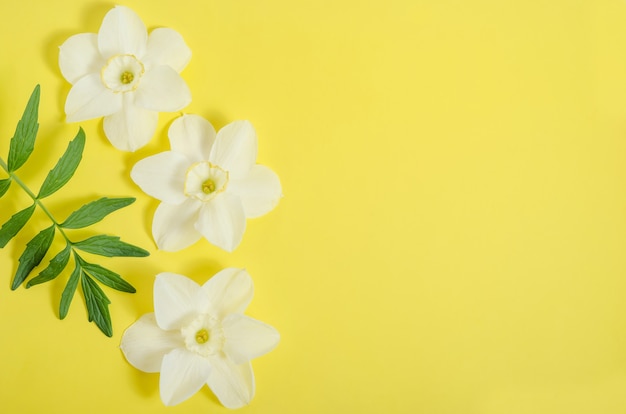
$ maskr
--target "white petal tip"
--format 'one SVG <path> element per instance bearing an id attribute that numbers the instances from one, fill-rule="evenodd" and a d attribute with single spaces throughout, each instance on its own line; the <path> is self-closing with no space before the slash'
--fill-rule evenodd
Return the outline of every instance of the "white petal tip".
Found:
<path id="1" fill-rule="evenodd" d="M 222 247 L 222 249 L 229 253 L 231 253 L 235 250 L 237 246 L 230 246 L 228 247 Z"/>
<path id="2" fill-rule="evenodd" d="M 168 241 L 156 240 L 155 239 L 155 243 L 156 245 L 158 250 L 166 252 L 177 252 L 184 249 L 187 245 L 188 244 L 182 245 L 174 244 Z"/>
<path id="3" fill-rule="evenodd" d="M 164 405 L 169 407 L 174 406 L 178 404 L 178 402 L 173 401 L 173 396 L 171 395 L 163 395 L 162 391 L 160 396 L 162 401 Z"/>
<path id="4" fill-rule="evenodd" d="M 171 246 L 166 246 L 168 245 L 163 244 L 163 242 L 155 241 L 157 248 L 159 251 L 170 252 L 174 252 L 179 250 L 181 249 L 176 249 Z"/>

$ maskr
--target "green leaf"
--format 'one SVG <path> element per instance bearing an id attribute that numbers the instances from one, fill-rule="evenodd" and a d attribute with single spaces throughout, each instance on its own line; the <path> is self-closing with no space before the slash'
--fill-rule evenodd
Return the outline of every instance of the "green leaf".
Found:
<path id="1" fill-rule="evenodd" d="M 0 180 L 0 197 L 2 197 L 8 190 L 10 186 L 12 180 L 9 178 L 7 179 Z"/>
<path id="2" fill-rule="evenodd" d="M 109 198 L 105 197 L 84 205 L 70 215 L 60 226 L 69 229 L 74 229 L 83 228 L 98 222 L 102 220 L 105 216 L 134 202 L 136 198 Z"/>
<path id="3" fill-rule="evenodd" d="M 11 289 L 14 290 L 18 288 L 28 275 L 41 261 L 47 252 L 52 242 L 55 231 L 55 226 L 53 225 L 48 228 L 43 230 L 35 236 L 32 240 L 28 242 L 26 248 L 18 260 L 19 260 L 19 265 L 12 284 Z"/>
<path id="4" fill-rule="evenodd" d="M 20 231 L 32 215 L 35 209 L 35 204 L 22 210 L 12 216 L 0 229 L 0 248 L 5 247 L 8 242 Z"/>
<path id="5" fill-rule="evenodd" d="M 47 282 L 56 278 L 63 270 L 66 266 L 69 261 L 70 254 L 71 250 L 71 245 L 68 243 L 64 250 L 58 253 L 55 257 L 51 259 L 49 265 L 36 277 L 32 279 L 27 283 L 26 288 L 29 288 L 35 285 Z"/>
<path id="6" fill-rule="evenodd" d="M 116 236 L 102 235 L 97 235 L 82 241 L 74 243 L 74 247 L 83 251 L 90 253 L 108 257 L 114 257 L 118 256 L 123 257 L 144 257 L 149 255 L 149 252 L 136 246 L 120 241 L 120 238 Z"/>
<path id="7" fill-rule="evenodd" d="M 98 285 L 88 276 L 83 274 L 81 280 L 81 284 L 87 307 L 89 321 L 93 321 L 103 333 L 109 337 L 113 334 L 112 329 L 111 320 L 108 308 L 110 301 Z"/>
<path id="8" fill-rule="evenodd" d="M 88 263 L 81 259 L 81 265 L 86 272 L 103 284 L 117 290 L 125 292 L 133 293 L 137 292 L 135 288 L 123 279 L 122 279 L 120 275 L 103 267 L 96 264 Z"/>
<path id="9" fill-rule="evenodd" d="M 60 319 L 64 319 L 68 312 L 70 305 L 78 284 L 80 278 L 81 270 L 80 265 L 77 263 L 62 293 L 59 312 Z"/>
<path id="10" fill-rule="evenodd" d="M 81 160 L 85 142 L 85 134 L 81 127 L 75 138 L 69 143 L 68 147 L 55 166 L 48 174 L 39 192 L 38 199 L 44 198 L 54 193 L 67 183 L 73 175 Z"/>
<path id="11" fill-rule="evenodd" d="M 33 151 L 38 128 L 38 109 L 40 97 L 40 86 L 37 85 L 31 95 L 21 119 L 18 123 L 15 133 L 10 142 L 10 147 L 8 157 L 8 168 L 9 172 L 13 172 L 22 166 L 27 160 Z"/>

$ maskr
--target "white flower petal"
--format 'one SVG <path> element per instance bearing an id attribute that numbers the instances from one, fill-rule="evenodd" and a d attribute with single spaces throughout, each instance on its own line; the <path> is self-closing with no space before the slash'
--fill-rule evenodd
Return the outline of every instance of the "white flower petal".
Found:
<path id="1" fill-rule="evenodd" d="M 164 356 L 171 351 L 176 348 L 184 346 L 184 341 L 179 331 L 165 331 L 158 327 L 154 313 L 149 313 L 144 315 L 132 325 L 126 329 L 122 337 L 120 347 L 129 363 L 139 370 L 146 372 L 159 372 L 161 368 L 161 364 Z"/>
<path id="2" fill-rule="evenodd" d="M 188 158 L 179 153 L 171 151 L 167 151 L 148 157 L 137 162 L 132 169 L 130 175 L 132 180 L 147 194 L 157 199 L 170 204 L 180 204 L 186 200 L 184 192 L 186 170 L 191 164 Z"/>
<path id="3" fill-rule="evenodd" d="M 159 327 L 165 330 L 180 329 L 184 324 L 188 323 L 192 320 L 199 314 L 206 313 L 209 305 L 209 300 L 202 287 L 192 280 L 184 276 L 172 273 L 163 272 L 157 275 L 155 280 L 153 292 L 154 298 L 154 306 L 156 321 Z"/>
<path id="4" fill-rule="evenodd" d="M 255 392 L 255 383 L 252 368 L 249 362 L 238 365 L 226 358 L 213 358 L 211 361 L 211 371 L 207 383 L 213 392 L 224 406 L 231 409 L 235 409 L 249 404 L 253 397 Z"/>
<path id="5" fill-rule="evenodd" d="M 269 212 L 275 207 L 282 196 L 282 190 L 280 181 L 278 177 L 270 168 L 260 165 L 254 165 L 246 178 L 238 180 L 230 180 L 228 187 L 228 191 L 238 196 L 241 200 L 247 218 L 253 218 L 261 216 Z"/>
<path id="6" fill-rule="evenodd" d="M 157 245 L 160 250 L 174 252 L 187 247 L 197 242 L 203 236 L 196 230 L 195 225 L 201 205 L 200 201 L 189 198 L 181 204 L 174 205 L 162 203 L 158 206 L 153 218 L 152 231 L 153 237 Z"/>
<path id="7" fill-rule="evenodd" d="M 114 93 L 106 88 L 101 81 L 99 73 L 94 73 L 83 77 L 76 82 L 70 90 L 65 105 L 65 110 L 68 122 L 77 122 L 109 115 L 122 110 L 122 97 Z"/>
<path id="8" fill-rule="evenodd" d="M 134 151 L 146 145 L 150 140 L 154 134 L 158 123 L 158 113 L 141 108 L 137 106 L 133 103 L 133 97 L 131 93 L 117 94 L 122 96 L 123 106 L 121 110 L 109 116 L 105 117 L 103 125 L 105 134 L 114 147 L 126 151 Z"/>
<path id="9" fill-rule="evenodd" d="M 164 357 L 161 369 L 160 380 L 160 393 L 163 403 L 168 406 L 172 406 L 181 403 L 195 394 L 204 384 L 210 376 L 212 368 L 208 361 L 200 356 L 185 349 L 175 349 Z"/>
<path id="10" fill-rule="evenodd" d="M 216 134 L 214 127 L 208 121 L 202 117 L 197 115 L 183 115 L 172 122 L 168 132 L 171 150 L 177 152 L 184 154 L 191 160 L 195 162 L 206 161 L 209 157 L 210 151 L 215 140 Z"/>
<path id="11" fill-rule="evenodd" d="M 219 318 L 223 318 L 227 315 L 232 314 L 240 314 L 244 312 L 252 299 L 254 291 L 254 287 L 252 279 L 246 270 L 235 268 L 226 268 L 216 274 L 205 283 L 202 288 L 209 300 L 210 312 Z"/>
<path id="12" fill-rule="evenodd" d="M 269 352 L 276 347 L 279 341 L 280 337 L 279 333 L 272 327 L 264 323 L 257 320 L 241 314 L 233 313 L 227 315 L 222 322 L 225 341 L 223 351 L 236 363 L 243 363 Z"/>
<path id="13" fill-rule="evenodd" d="M 157 28 L 151 32 L 148 38 L 147 49 L 146 53 L 142 60 L 148 68 L 161 65 L 169 66 L 179 73 L 186 67 L 191 58 L 191 51 L 179 33 L 172 29 L 166 28 Z"/>
<path id="14" fill-rule="evenodd" d="M 150 110 L 170 112 L 177 111 L 188 105 L 191 101 L 191 92 L 182 78 L 175 70 L 168 66 L 157 66 L 145 72 L 142 77 L 138 88 L 135 92 L 135 103 L 143 108 Z"/>
<path id="15" fill-rule="evenodd" d="M 121 6 L 116 6 L 105 15 L 98 34 L 98 45 L 101 55 L 106 59 L 119 54 L 129 54 L 141 59 L 145 53 L 147 44 L 147 31 L 144 24 L 136 13 L 127 7 Z"/>
<path id="16" fill-rule="evenodd" d="M 252 125 L 249 121 L 235 121 L 225 126 L 217 133 L 217 137 L 209 158 L 212 163 L 217 165 L 230 172 L 232 179 L 240 179 L 245 177 L 256 161 L 257 153 L 257 140 L 256 133 Z"/>
<path id="17" fill-rule="evenodd" d="M 221 193 L 209 202 L 203 203 L 195 227 L 209 242 L 231 253 L 241 242 L 246 226 L 246 220 L 242 204 L 238 197 L 228 193 Z"/>
<path id="18" fill-rule="evenodd" d="M 59 64 L 60 70 L 64 78 L 72 84 L 76 83 L 79 79 L 88 74 L 95 73 L 99 73 L 106 62 L 100 55 L 97 42 L 97 35 L 94 33 L 84 33 L 72 36 L 65 41 L 59 48 Z"/>

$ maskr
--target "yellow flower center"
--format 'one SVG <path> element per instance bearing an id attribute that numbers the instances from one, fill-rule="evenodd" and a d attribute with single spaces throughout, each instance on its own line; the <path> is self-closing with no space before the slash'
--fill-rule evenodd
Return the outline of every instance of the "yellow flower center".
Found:
<path id="1" fill-rule="evenodd" d="M 205 329 L 204 328 L 198 331 L 197 331 L 195 335 L 195 339 L 198 344 L 205 344 L 209 339 L 209 332 Z"/>
<path id="2" fill-rule="evenodd" d="M 206 357 L 213 355 L 221 351 L 224 345 L 224 336 L 221 321 L 211 315 L 205 314 L 201 314 L 181 328 L 181 333 L 184 340 L 185 348 L 190 351 L 201 356 Z"/>
<path id="3" fill-rule="evenodd" d="M 122 83 L 123 84 L 127 84 L 131 83 L 134 79 L 134 75 L 132 72 L 126 71 L 121 74 L 120 80 Z"/>
<path id="4" fill-rule="evenodd" d="M 214 181 L 212 179 L 208 179 L 203 182 L 202 186 L 202 190 L 204 194 L 209 194 L 213 193 L 216 189 L 216 185 Z"/>
<path id="5" fill-rule="evenodd" d="M 218 166 L 214 165 L 207 161 L 202 161 L 194 164 L 189 167 L 186 174 L 184 189 L 184 194 L 189 197 L 192 197 L 203 202 L 208 202 L 226 190 L 229 180 L 229 173 Z"/>
<path id="6" fill-rule="evenodd" d="M 122 93 L 131 92 L 137 89 L 145 70 L 143 63 L 134 56 L 126 53 L 121 55 L 116 55 L 110 58 L 102 69 L 100 74 L 102 82 L 106 88 L 116 93 Z"/>

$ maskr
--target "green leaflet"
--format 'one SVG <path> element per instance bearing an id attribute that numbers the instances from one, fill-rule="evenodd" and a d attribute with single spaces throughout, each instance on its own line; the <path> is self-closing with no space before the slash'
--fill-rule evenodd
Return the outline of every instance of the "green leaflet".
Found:
<path id="1" fill-rule="evenodd" d="M 98 285 L 88 276 L 83 273 L 83 277 L 81 279 L 81 284 L 88 311 L 88 317 L 89 321 L 93 321 L 103 333 L 109 337 L 113 335 L 111 321 L 108 307 L 110 301 Z"/>
<path id="2" fill-rule="evenodd" d="M 69 143 L 68 147 L 55 166 L 48 174 L 39 192 L 38 199 L 44 198 L 54 193 L 67 183 L 73 175 L 81 160 L 85 142 L 85 134 L 81 127 L 75 138 Z"/>
<path id="3" fill-rule="evenodd" d="M 53 258 L 50 261 L 49 265 L 36 277 L 32 279 L 27 283 L 26 288 L 29 288 L 35 285 L 47 282 L 56 278 L 65 268 L 69 261 L 71 250 L 71 245 L 67 243 L 66 247 Z"/>
<path id="4" fill-rule="evenodd" d="M 32 240 L 28 242 L 26 248 L 19 259 L 19 265 L 12 284 L 11 289 L 14 290 L 18 288 L 28 275 L 41 261 L 47 252 L 52 242 L 55 231 L 55 226 L 53 225 L 48 228 L 43 230 L 35 236 Z"/>
<path id="5" fill-rule="evenodd" d="M 21 119 L 18 123 L 15 133 L 10 142 L 10 147 L 8 157 L 8 168 L 9 172 L 13 172 L 22 166 L 27 160 L 33 151 L 38 128 L 38 109 L 40 97 L 40 86 L 37 85 L 31 95 Z"/>
<path id="6" fill-rule="evenodd" d="M 134 293 L 136 292 L 135 288 L 123 279 L 122 279 L 120 275 L 96 264 L 88 263 L 81 259 L 81 265 L 86 272 L 103 284 L 117 290 L 130 293 Z"/>
<path id="7" fill-rule="evenodd" d="M 73 244 L 74 247 L 83 251 L 94 254 L 109 257 L 144 257 L 149 255 L 149 252 L 141 248 L 121 241 L 119 237 L 106 235 L 98 235 Z"/>
<path id="8" fill-rule="evenodd" d="M 35 209 L 35 204 L 28 207 L 13 215 L 0 229 L 0 248 L 5 247 L 8 242 L 20 231 L 32 215 Z"/>
<path id="9" fill-rule="evenodd" d="M 6 179 L 0 180 L 0 197 L 1 197 L 6 193 L 9 188 L 11 183 L 11 179 L 10 178 Z"/>
<path id="10" fill-rule="evenodd" d="M 61 299 L 60 303 L 59 314 L 60 319 L 64 319 L 67 314 L 73 297 L 77 287 L 81 272 L 81 267 L 77 263 L 62 293 Z"/>
<path id="11" fill-rule="evenodd" d="M 105 197 L 84 205 L 70 215 L 60 226 L 67 229 L 76 229 L 83 228 L 100 221 L 109 214 L 134 202 L 136 198 L 109 198 Z"/>

